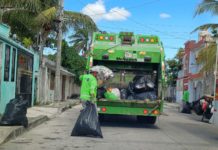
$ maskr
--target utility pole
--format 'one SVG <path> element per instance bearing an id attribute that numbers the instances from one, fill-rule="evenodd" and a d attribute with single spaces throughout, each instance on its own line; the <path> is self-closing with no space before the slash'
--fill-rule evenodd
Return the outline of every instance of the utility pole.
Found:
<path id="1" fill-rule="evenodd" d="M 217 49 L 216 50 L 216 60 L 215 64 L 214 77 L 214 81 L 215 79 L 214 84 L 214 100 L 213 104 L 214 108 L 213 116 L 211 117 L 210 122 L 214 124 L 218 122 L 217 112 L 218 108 L 218 100 L 216 99 L 217 95 L 216 97 L 217 82 L 217 78 L 218 72 L 217 73 L 218 69 L 217 71 L 218 67 L 217 69 L 218 65 L 218 28 L 216 28 L 215 31 L 215 35 L 214 35 L 216 42 Z"/>
<path id="2" fill-rule="evenodd" d="M 64 11 L 63 13 L 64 9 L 63 11 L 64 4 L 64 0 L 59 0 L 58 17 L 58 29 L 57 44 L 57 48 L 56 61 L 56 65 L 55 82 L 55 91 L 54 96 L 55 100 L 56 100 L 60 101 L 61 99 L 61 81 L 60 83 L 61 79 L 60 71 L 61 67 L 61 56 L 62 40 L 62 31 L 63 19 Z"/>

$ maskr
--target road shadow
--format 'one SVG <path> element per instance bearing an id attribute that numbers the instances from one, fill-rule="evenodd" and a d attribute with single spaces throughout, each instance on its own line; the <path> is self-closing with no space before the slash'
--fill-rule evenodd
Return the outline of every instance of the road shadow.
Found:
<path id="1" fill-rule="evenodd" d="M 104 127 L 117 127 L 134 128 L 140 128 L 155 129 L 159 129 L 159 128 L 156 124 L 152 125 L 144 123 L 139 123 L 136 118 L 137 117 L 132 116 L 118 115 L 105 115 L 103 120 L 101 121 L 100 122 L 101 126 Z"/>

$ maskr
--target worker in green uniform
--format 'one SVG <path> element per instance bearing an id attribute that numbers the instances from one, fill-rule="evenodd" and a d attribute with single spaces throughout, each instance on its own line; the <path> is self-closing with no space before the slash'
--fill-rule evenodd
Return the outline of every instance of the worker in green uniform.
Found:
<path id="1" fill-rule="evenodd" d="M 186 88 L 185 91 L 184 91 L 182 100 L 184 104 L 190 103 L 189 102 L 189 92 Z"/>
<path id="2" fill-rule="evenodd" d="M 86 101 L 91 101 L 92 103 L 96 103 L 97 87 L 97 72 L 95 72 L 91 71 L 90 74 L 85 74 L 80 76 L 80 80 L 82 81 L 80 93 L 80 98 L 82 101 L 83 108 L 87 107 L 86 106 Z"/>
<path id="3" fill-rule="evenodd" d="M 186 88 L 183 93 L 182 102 L 183 100 L 183 108 L 181 112 L 184 113 L 190 114 L 191 113 L 191 109 L 189 101 L 189 92 L 187 88 Z"/>

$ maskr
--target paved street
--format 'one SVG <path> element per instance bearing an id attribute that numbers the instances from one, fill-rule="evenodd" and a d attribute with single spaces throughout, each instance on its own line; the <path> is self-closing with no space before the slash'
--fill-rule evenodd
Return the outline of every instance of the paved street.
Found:
<path id="1" fill-rule="evenodd" d="M 139 124 L 135 121 L 135 118 L 123 117 L 108 117 L 102 125 L 102 130 L 104 137 L 103 139 L 99 139 L 82 137 L 71 137 L 70 134 L 79 113 L 80 106 L 75 106 L 74 108 L 65 112 L 56 118 L 41 125 L 17 138 L 1 146 L 0 145 L 0 150 L 40 150 L 44 149 L 49 150 L 70 150 L 74 149 L 81 150 L 90 149 L 97 150 L 134 150 L 132 149 L 141 150 L 211 150 L 217 150 L 218 144 L 218 132 L 217 127 L 209 124 L 200 122 L 188 115 L 183 114 L 179 114 L 176 108 L 171 106 L 165 106 L 165 115 L 161 116 L 155 126 L 151 126 Z"/>

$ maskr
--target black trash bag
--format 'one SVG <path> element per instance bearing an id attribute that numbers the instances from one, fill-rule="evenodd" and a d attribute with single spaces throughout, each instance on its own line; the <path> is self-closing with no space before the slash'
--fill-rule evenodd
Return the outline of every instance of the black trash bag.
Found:
<path id="1" fill-rule="evenodd" d="M 133 95 L 129 95 L 127 98 L 127 100 L 134 100 L 134 96 Z"/>
<path id="2" fill-rule="evenodd" d="M 183 108 L 181 112 L 182 113 L 191 114 L 191 107 L 189 103 L 185 103 L 184 105 L 183 103 Z"/>
<path id="3" fill-rule="evenodd" d="M 146 87 L 146 82 L 144 77 L 137 77 L 139 76 L 135 77 L 134 81 L 133 79 L 134 85 L 134 89 L 140 90 L 141 89 L 145 89 Z"/>
<path id="4" fill-rule="evenodd" d="M 203 112 L 202 107 L 200 103 L 200 101 L 196 101 L 198 102 L 193 102 L 193 109 L 196 114 L 200 116 L 201 115 L 203 115 Z"/>
<path id="5" fill-rule="evenodd" d="M 120 91 L 121 95 L 121 99 L 127 99 L 128 96 L 127 91 L 126 89 L 121 89 Z"/>
<path id="6" fill-rule="evenodd" d="M 129 82 L 127 90 L 127 94 L 128 96 L 134 94 L 133 87 L 133 82 Z"/>
<path id="7" fill-rule="evenodd" d="M 10 101 L 7 105 L 4 113 L 2 118 L 0 122 L 0 125 L 6 126 L 17 125 L 21 125 L 25 127 L 28 127 L 28 120 L 26 116 L 27 112 L 27 110 L 29 103 L 27 100 L 23 100 L 22 98 L 17 98 L 10 100 Z"/>
<path id="8" fill-rule="evenodd" d="M 85 136 L 92 137 L 103 138 L 103 136 L 101 130 L 100 125 L 96 108 L 94 104 L 88 101 L 87 100 L 85 109 L 82 110 L 72 131 L 71 136 Z"/>
<path id="9" fill-rule="evenodd" d="M 101 87 L 97 89 L 97 99 L 105 98 L 104 94 L 107 92 L 106 88 L 105 87 Z"/>
<path id="10" fill-rule="evenodd" d="M 152 100 L 157 100 L 157 96 L 155 91 L 147 91 L 149 92 L 138 93 L 134 95 L 134 99 L 141 100 L 150 99 L 148 100 L 154 101 Z"/>

